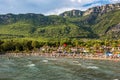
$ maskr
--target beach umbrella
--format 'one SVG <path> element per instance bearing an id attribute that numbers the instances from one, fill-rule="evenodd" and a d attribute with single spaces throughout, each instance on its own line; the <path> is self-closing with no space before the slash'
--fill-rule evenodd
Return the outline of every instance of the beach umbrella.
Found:
<path id="1" fill-rule="evenodd" d="M 66 47 L 67 45 L 68 44 L 64 43 L 63 46 Z"/>

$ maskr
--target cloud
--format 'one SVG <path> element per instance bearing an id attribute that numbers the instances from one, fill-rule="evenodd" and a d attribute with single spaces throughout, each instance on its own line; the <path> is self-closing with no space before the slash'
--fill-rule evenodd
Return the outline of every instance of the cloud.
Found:
<path id="1" fill-rule="evenodd" d="M 72 2 L 76 2 L 76 0 L 69 0 Z"/>
<path id="2" fill-rule="evenodd" d="M 74 3 L 81 4 L 92 3 L 90 2 L 94 3 L 95 1 L 99 1 L 97 0 L 69 0 Z"/>
<path id="3" fill-rule="evenodd" d="M 120 0 L 109 0 L 110 2 L 115 3 L 119 3 L 120 1 Z"/>
<path id="4" fill-rule="evenodd" d="M 65 12 L 65 11 L 73 10 L 73 9 L 78 9 L 78 10 L 85 11 L 87 9 L 91 7 L 98 6 L 98 5 L 101 5 L 101 3 L 98 2 L 99 0 L 69 0 L 70 2 L 69 3 L 71 3 L 71 4 L 66 4 L 67 6 L 64 6 L 59 8 L 56 8 L 54 10 L 51 10 L 46 13 L 45 13 L 46 15 L 56 15 L 57 14 L 57 15 L 63 12 Z M 66 3 L 68 3 L 67 1 Z M 65 3 L 65 2 L 64 2 Z M 97 2 L 98 2 L 98 3 Z M 88 5 L 89 4 L 89 5 Z"/>
<path id="5" fill-rule="evenodd" d="M 74 2 L 81 3 L 82 0 L 71 0 L 69 1 Z"/>
<path id="6" fill-rule="evenodd" d="M 85 10 L 91 7 L 105 4 L 114 3 L 120 2 L 120 0 L 0 0 L 0 11 L 1 15 L 3 13 L 37 13 L 52 14 L 58 14 L 64 11 L 73 10 L 71 9 L 76 9 Z"/>
<path id="7" fill-rule="evenodd" d="M 102 4 L 97 3 L 99 4 L 94 4 L 89 6 L 83 7 L 82 6 L 80 7 L 75 8 L 77 7 L 69 7 L 71 8 L 67 7 L 60 8 L 53 10 L 49 11 L 46 13 L 43 14 L 48 15 L 58 15 L 66 11 L 69 11 L 74 9 L 84 11 L 91 7 L 97 6 Z"/>
<path id="8" fill-rule="evenodd" d="M 44 14 L 47 15 L 58 15 L 63 12 L 66 11 L 68 11 L 73 9 L 75 8 L 61 8 L 53 10 L 52 10 Z"/>

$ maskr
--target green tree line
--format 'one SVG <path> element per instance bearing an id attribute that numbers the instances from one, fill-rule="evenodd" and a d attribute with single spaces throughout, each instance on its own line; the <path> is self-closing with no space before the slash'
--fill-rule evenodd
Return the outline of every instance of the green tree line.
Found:
<path id="1" fill-rule="evenodd" d="M 45 46 L 54 47 L 64 46 L 64 44 L 67 44 L 67 46 L 74 47 L 84 47 L 88 48 L 93 47 L 97 49 L 98 48 L 99 50 L 99 47 L 103 46 L 107 46 L 116 47 L 120 44 L 120 40 L 102 40 L 104 41 L 98 40 L 83 40 L 71 39 L 73 40 L 67 39 L 63 39 L 58 41 L 54 41 L 50 40 L 52 41 L 47 41 L 43 42 L 42 40 L 42 42 L 33 40 L 24 40 L 22 41 L 18 40 L 20 41 L 12 40 L 0 40 L 0 52 L 10 52 L 8 51 L 13 52 L 17 52 L 26 51 L 30 51 L 38 49 L 41 47 Z"/>

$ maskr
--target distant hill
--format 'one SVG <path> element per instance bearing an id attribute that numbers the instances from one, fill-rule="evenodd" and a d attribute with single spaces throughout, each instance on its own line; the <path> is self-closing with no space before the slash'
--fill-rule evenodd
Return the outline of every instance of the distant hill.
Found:
<path id="1" fill-rule="evenodd" d="M 116 3 L 118 4 L 109 4 L 101 6 L 94 7 L 89 9 L 85 11 L 75 10 L 67 11 L 57 16 L 57 15 L 44 16 L 43 14 L 36 14 L 32 13 L 24 14 L 12 14 L 0 15 L 0 36 L 1 38 L 18 37 L 35 37 L 54 38 L 93 38 L 91 39 L 95 38 L 99 39 L 100 38 L 104 38 L 119 39 L 120 37 L 120 3 Z"/>

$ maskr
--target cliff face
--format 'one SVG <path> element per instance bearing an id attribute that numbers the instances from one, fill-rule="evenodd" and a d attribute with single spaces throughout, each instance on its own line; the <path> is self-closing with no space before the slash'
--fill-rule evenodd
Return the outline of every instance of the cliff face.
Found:
<path id="1" fill-rule="evenodd" d="M 120 3 L 116 3 L 118 4 L 109 4 L 101 6 L 93 7 L 94 8 L 89 8 L 89 9 L 85 11 L 75 10 L 67 11 L 59 15 L 62 16 L 66 17 L 66 16 L 70 17 L 83 16 L 89 15 L 93 13 L 102 14 L 112 11 L 116 10 L 120 10 Z"/>
<path id="2" fill-rule="evenodd" d="M 70 10 L 72 11 L 67 11 L 61 14 L 60 15 L 60 16 L 67 17 L 76 17 L 83 16 L 83 13 L 85 12 L 78 10 Z"/>
<path id="3" fill-rule="evenodd" d="M 92 13 L 94 13 L 103 14 L 111 11 L 118 10 L 120 9 L 120 3 L 116 3 L 118 4 L 108 4 L 103 6 L 99 6 L 91 8 L 90 8 L 86 11 L 85 11 L 84 15 L 88 15 Z"/>
<path id="4" fill-rule="evenodd" d="M 116 25 L 111 27 L 107 32 L 108 33 L 112 33 L 110 32 L 116 33 L 120 32 L 120 23 Z"/>

